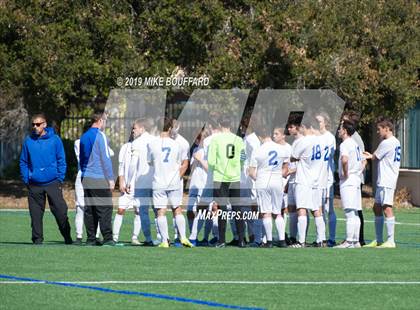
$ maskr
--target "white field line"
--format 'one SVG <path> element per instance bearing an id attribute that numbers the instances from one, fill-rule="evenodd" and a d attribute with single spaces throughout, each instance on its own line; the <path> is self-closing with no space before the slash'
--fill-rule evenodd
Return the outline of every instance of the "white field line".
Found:
<path id="1" fill-rule="evenodd" d="M 28 209 L 0 209 L 0 212 L 28 212 Z M 420 223 L 410 223 L 396 222 L 395 224 L 399 225 L 416 226 L 420 226 Z M 369 223 L 374 223 L 374 221 L 368 220 L 364 220 L 364 222 Z M 337 218 L 338 221 L 344 221 L 347 219 L 343 218 Z M 71 212 L 75 212 L 75 209 L 70 209 L 67 211 Z M 44 211 L 49 212 L 50 212 L 49 208 Z M 186 212 L 186 210 L 182 210 L 185 212 Z"/>
<path id="2" fill-rule="evenodd" d="M 51 281 L 54 282 L 77 284 L 211 284 L 228 284 L 251 285 L 379 285 L 420 285 L 420 281 L 197 281 L 191 280 L 169 281 L 161 281 L 145 280 L 143 281 L 71 281 L 73 282 L 65 281 Z M 0 281 L 0 284 L 46 284 L 46 281 L 35 282 L 27 281 Z"/>

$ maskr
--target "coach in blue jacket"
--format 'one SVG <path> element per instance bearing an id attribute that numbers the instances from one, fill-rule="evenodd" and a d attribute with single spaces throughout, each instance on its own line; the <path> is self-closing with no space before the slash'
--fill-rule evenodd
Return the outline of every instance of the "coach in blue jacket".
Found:
<path id="1" fill-rule="evenodd" d="M 96 245 L 96 232 L 98 224 L 103 237 L 103 245 L 116 245 L 112 238 L 112 214 L 113 210 L 112 197 L 112 191 L 115 185 L 110 154 L 107 139 L 103 131 L 105 127 L 107 116 L 104 112 L 93 113 L 91 120 L 92 123 L 91 128 L 82 135 L 80 139 L 80 166 L 82 174 L 82 183 L 84 191 L 85 203 L 85 223 L 87 234 L 87 245 Z"/>
<path id="2" fill-rule="evenodd" d="M 68 208 L 62 193 L 62 184 L 64 180 L 66 171 L 66 164 L 64 148 L 61 139 L 57 136 L 52 128 L 47 126 L 46 118 L 44 114 L 37 114 L 32 117 L 32 134 L 25 139 L 22 148 L 20 159 L 20 170 L 22 179 L 29 191 L 28 198 L 29 209 L 31 218 L 32 236 L 32 240 L 34 244 L 42 244 L 43 240 L 43 218 L 45 207 L 46 199 L 48 199 L 50 209 L 55 218 L 61 233 L 64 238 L 66 244 L 71 244 L 72 241 L 67 213 Z"/>

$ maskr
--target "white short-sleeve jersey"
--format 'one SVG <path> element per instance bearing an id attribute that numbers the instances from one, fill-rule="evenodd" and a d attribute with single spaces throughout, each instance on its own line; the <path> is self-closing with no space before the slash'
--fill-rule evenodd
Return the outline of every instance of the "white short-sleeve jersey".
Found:
<path id="1" fill-rule="evenodd" d="M 330 163 L 331 151 L 333 151 L 335 147 L 335 140 L 331 139 L 331 136 L 326 133 L 316 136 L 321 150 L 321 158 L 320 162 L 321 168 L 320 175 L 317 182 L 317 188 L 323 189 L 327 189 L 330 179 Z M 332 175 L 332 170 L 331 173 Z"/>
<path id="2" fill-rule="evenodd" d="M 119 153 L 118 160 L 119 164 L 118 169 L 118 176 L 122 176 L 124 177 L 126 181 L 128 181 L 128 177 L 129 167 L 131 159 L 131 142 L 129 142 L 122 145 L 120 150 Z"/>
<path id="3" fill-rule="evenodd" d="M 314 188 L 318 188 L 318 181 L 322 166 L 322 154 L 321 145 L 318 136 L 308 135 L 303 138 L 296 146 L 292 151 L 292 157 L 299 160 L 297 162 L 297 167 L 295 183 L 304 185 L 308 187 Z"/>
<path id="4" fill-rule="evenodd" d="M 209 147 L 213 138 L 219 133 L 213 133 L 213 134 L 207 137 L 203 140 L 203 146 L 205 158 L 206 162 L 208 159 L 208 155 Z M 205 188 L 213 188 L 213 174 L 212 170 L 208 170 L 207 172 L 207 176 Z"/>
<path id="5" fill-rule="evenodd" d="M 399 172 L 401 156 L 401 146 L 399 140 L 393 136 L 389 138 L 382 140 L 378 147 L 374 153 L 375 156 L 378 160 L 378 169 L 377 186 L 381 187 L 394 188 L 396 187 Z"/>
<path id="6" fill-rule="evenodd" d="M 190 166 L 193 167 L 189 183 L 189 188 L 203 189 L 205 187 L 207 179 L 207 173 L 203 166 L 192 156 L 190 162 Z M 204 159 L 204 148 L 201 146 L 197 146 L 193 151 L 193 156 L 194 154 L 198 154 L 201 155 Z"/>
<path id="7" fill-rule="evenodd" d="M 188 142 L 184 137 L 179 134 L 178 133 L 176 137 L 174 140 L 179 144 L 181 152 L 181 160 L 188 160 L 189 158 L 189 154 L 190 146 Z"/>
<path id="8" fill-rule="evenodd" d="M 257 176 L 255 185 L 256 189 L 265 189 L 273 185 L 278 185 L 281 189 L 283 186 L 282 167 L 284 163 L 288 160 L 289 156 L 287 149 L 276 143 L 272 141 L 269 141 L 264 143 L 252 153 L 250 164 L 250 167 L 253 167 L 257 169 Z"/>
<path id="9" fill-rule="evenodd" d="M 148 161 L 154 168 L 153 182 L 152 185 L 154 190 L 174 190 L 179 189 L 181 185 L 180 170 L 182 159 L 182 155 L 179 143 L 168 137 L 159 137 L 148 146 Z"/>
<path id="10" fill-rule="evenodd" d="M 324 151 L 328 152 L 324 155 L 327 158 L 328 162 L 328 182 L 327 180 L 328 185 L 332 185 L 334 182 L 334 173 L 335 167 L 334 156 L 336 148 L 336 138 L 331 132 L 327 131 L 322 135 L 326 145 L 325 146 L 329 149 Z"/>
<path id="11" fill-rule="evenodd" d="M 154 142 L 157 138 L 145 131 L 142 135 L 134 140 L 131 145 L 131 151 L 132 157 L 130 167 L 129 175 L 130 175 L 129 179 L 134 178 L 135 180 L 135 188 L 140 189 L 148 189 L 152 188 L 152 184 L 154 172 L 154 167 L 148 164 L 148 146 Z"/>
<path id="12" fill-rule="evenodd" d="M 291 154 L 293 153 L 293 149 L 295 149 L 299 143 L 304 137 L 302 136 L 294 140 L 291 147 Z M 295 182 L 296 176 L 296 172 L 289 175 L 289 184 L 294 184 Z M 297 164 L 298 163 L 289 161 L 289 169 L 295 169 L 297 168 Z"/>
<path id="13" fill-rule="evenodd" d="M 354 140 L 350 138 L 343 141 L 340 145 L 339 169 L 340 181 L 340 186 L 344 187 L 345 186 L 354 186 L 359 187 L 361 183 L 361 176 L 363 168 L 362 160 L 362 156 L 360 148 Z M 346 156 L 348 159 L 348 178 L 344 180 L 343 178 L 342 180 L 343 174 L 342 156 Z"/>
<path id="14" fill-rule="evenodd" d="M 246 158 L 244 162 L 244 166 L 242 167 L 241 178 L 241 188 L 246 189 L 250 189 L 254 191 L 253 196 L 256 196 L 255 187 L 255 183 L 252 179 L 248 174 L 248 168 L 250 165 L 251 158 L 252 154 L 256 149 L 260 147 L 261 143 L 259 139 L 255 133 L 247 134 L 244 138 L 245 150 Z"/>

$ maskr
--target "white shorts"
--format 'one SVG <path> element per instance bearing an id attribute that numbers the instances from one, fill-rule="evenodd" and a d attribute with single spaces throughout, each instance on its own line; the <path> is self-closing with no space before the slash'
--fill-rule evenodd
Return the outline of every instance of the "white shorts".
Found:
<path id="1" fill-rule="evenodd" d="M 288 205 L 296 205 L 296 183 L 289 183 L 288 186 L 288 194 L 287 192 Z"/>
<path id="2" fill-rule="evenodd" d="M 280 187 L 269 187 L 266 189 L 257 189 L 257 198 L 258 208 L 260 213 L 265 213 L 280 214 L 281 212 L 283 200 L 283 189 Z"/>
<path id="3" fill-rule="evenodd" d="M 167 208 L 169 202 L 170 206 L 174 209 L 182 205 L 182 201 L 183 193 L 180 189 L 176 189 L 174 190 L 153 190 L 153 200 L 154 208 L 158 209 Z"/>
<path id="4" fill-rule="evenodd" d="M 288 206 L 288 194 L 284 193 L 284 190 L 283 192 L 282 207 L 281 206 L 282 210 L 287 208 Z"/>
<path id="5" fill-rule="evenodd" d="M 362 203 L 360 187 L 356 186 L 344 186 L 340 188 L 341 203 L 344 210 L 362 210 Z"/>
<path id="6" fill-rule="evenodd" d="M 83 207 L 84 207 L 85 204 L 84 199 L 84 192 L 81 180 L 81 172 L 79 171 L 76 178 L 75 185 L 75 202 L 76 206 Z"/>
<path id="7" fill-rule="evenodd" d="M 128 210 L 126 209 L 137 208 L 139 207 L 138 200 L 133 197 L 135 196 L 125 193 L 119 197 L 118 200 L 118 208 L 121 209 Z"/>
<path id="8" fill-rule="evenodd" d="M 394 201 L 394 195 L 395 189 L 391 188 L 383 187 L 378 187 L 376 188 L 375 199 L 375 203 L 382 205 L 380 206 L 387 205 L 392 206 Z"/>
<path id="9" fill-rule="evenodd" d="M 317 209 L 313 209 L 314 211 L 317 210 L 322 209 L 323 204 L 324 205 L 326 193 L 326 189 L 320 188 L 313 188 L 312 191 L 313 201 L 314 207 Z"/>
<path id="10" fill-rule="evenodd" d="M 320 204 L 319 206 L 320 196 L 320 190 L 318 189 L 314 189 L 310 187 L 300 184 L 296 184 L 295 191 L 296 205 L 298 209 L 306 209 L 311 211 L 315 211 L 319 210 Z"/>
<path id="11" fill-rule="evenodd" d="M 195 188 L 190 188 L 189 193 L 187 208 L 187 211 L 191 211 L 195 212 L 197 211 L 197 207 L 199 204 L 200 203 L 203 192 L 203 189 L 201 189 L 194 187 Z"/>

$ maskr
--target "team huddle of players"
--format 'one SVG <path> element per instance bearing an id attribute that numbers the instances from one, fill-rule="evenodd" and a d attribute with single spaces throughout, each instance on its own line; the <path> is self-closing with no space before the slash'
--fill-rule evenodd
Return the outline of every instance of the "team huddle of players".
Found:
<path id="1" fill-rule="evenodd" d="M 359 234 L 362 223 L 360 215 L 362 210 L 361 189 L 366 162 L 371 159 L 378 161 L 378 173 L 374 207 L 376 239 L 365 247 L 395 247 L 394 234 L 395 218 L 392 211 L 393 197 L 398 177 L 401 152 L 400 142 L 393 136 L 393 123 L 385 118 L 378 119 L 377 128 L 381 143 L 373 154 L 364 151 L 364 145 L 356 130 L 356 125 L 350 114 L 344 114 L 337 133 L 341 142 L 337 153 L 336 137 L 328 130 L 330 121 L 328 115 L 320 113 L 310 117 L 291 115 L 285 128 L 278 127 L 270 128 L 262 121 L 246 127 L 241 137 L 232 132 L 232 121 L 227 115 L 206 124 L 194 143 L 193 147 L 179 134 L 180 124 L 174 119 L 161 118 L 156 125 L 149 119 L 139 119 L 134 122 L 129 142 L 123 145 L 119 153 L 119 188 L 121 192 L 113 225 L 113 239 L 117 243 L 125 209 L 134 208 L 135 213 L 132 245 L 139 245 L 138 236 L 141 229 L 145 237 L 144 246 L 169 247 L 170 243 L 166 213 L 168 205 L 172 208 L 174 233 L 173 239 L 176 246 L 207 246 L 224 247 L 226 227 L 229 212 L 235 212 L 236 216 L 230 222 L 234 239 L 229 243 L 244 247 L 305 247 L 310 213 L 314 218 L 317 239 L 312 245 L 318 247 L 357 248 L 362 246 Z M 341 202 L 346 219 L 346 239 L 340 244 L 336 244 L 336 218 L 334 210 L 334 187 L 335 155 L 338 160 L 338 171 Z M 76 182 L 76 227 L 77 239 L 81 241 L 83 230 L 83 189 L 79 173 Z M 187 238 L 186 222 L 182 210 L 184 186 L 183 178 L 189 167 L 191 173 L 187 183 L 188 191 L 187 215 L 189 234 Z M 154 212 L 157 238 L 154 242 L 151 234 L 149 212 L 151 208 Z M 386 218 L 387 240 L 383 241 L 384 214 Z M 293 137 L 292 145 L 287 143 L 285 132 Z M 204 238 L 198 242 L 198 235 L 204 226 Z M 289 218 L 289 234 L 286 234 L 286 222 Z M 74 148 L 77 156 L 79 151 L 77 140 Z M 277 233 L 273 236 L 273 222 Z M 155 127 L 162 128 L 160 132 L 154 131 Z M 248 233 L 248 245 L 245 236 L 246 229 Z M 329 237 L 325 237 L 327 225 Z"/>

